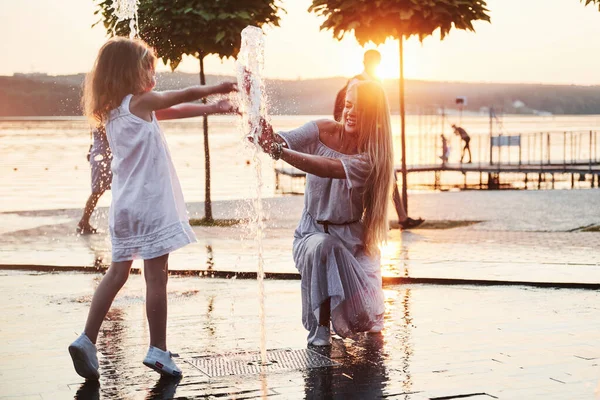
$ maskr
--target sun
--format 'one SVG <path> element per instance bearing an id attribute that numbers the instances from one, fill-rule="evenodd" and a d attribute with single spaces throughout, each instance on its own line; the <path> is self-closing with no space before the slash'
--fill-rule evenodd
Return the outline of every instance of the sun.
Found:
<path id="1" fill-rule="evenodd" d="M 378 78 L 383 79 L 397 79 L 399 76 L 399 62 L 394 62 L 382 55 L 382 61 L 377 70 L 377 74 Z"/>
<path id="2" fill-rule="evenodd" d="M 362 49 L 362 53 L 372 49 L 377 50 L 381 55 L 381 61 L 379 66 L 376 71 L 376 77 L 382 80 L 392 79 L 398 79 L 400 74 L 400 69 L 398 41 L 396 40 L 389 39 L 383 44 L 378 46 L 368 45 Z M 404 54 L 404 76 L 413 78 L 419 75 L 419 61 L 413 51 L 406 46 L 405 45 Z M 363 61 L 361 56 L 360 61 L 361 67 Z"/>
<path id="3" fill-rule="evenodd" d="M 398 41 L 396 40 L 388 39 L 385 43 L 373 48 L 381 53 L 381 62 L 377 70 L 377 75 L 379 79 L 399 79 L 399 56 Z M 406 56 L 406 48 L 404 61 L 405 75 L 409 72 L 413 72 L 415 66 L 413 60 L 409 60 Z M 368 50 L 366 47 L 364 51 Z"/>
<path id="4" fill-rule="evenodd" d="M 377 48 L 381 55 L 381 62 L 377 70 L 377 76 L 381 79 L 397 79 L 399 76 L 399 61 L 397 45 L 395 45 L 395 42 L 391 43 L 387 43 L 382 45 Z"/>

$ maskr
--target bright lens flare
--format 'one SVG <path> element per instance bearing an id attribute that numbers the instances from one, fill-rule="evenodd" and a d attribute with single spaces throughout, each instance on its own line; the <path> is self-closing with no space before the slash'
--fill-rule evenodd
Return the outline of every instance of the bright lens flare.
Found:
<path id="1" fill-rule="evenodd" d="M 381 55 L 381 62 L 376 71 L 377 77 L 380 79 L 398 79 L 400 74 L 399 52 L 397 40 L 389 40 L 385 43 L 375 48 Z M 405 47 L 404 68 L 404 76 L 413 76 L 417 75 L 417 61 L 415 57 L 410 55 Z"/>
<path id="2" fill-rule="evenodd" d="M 388 57 L 382 55 L 382 61 L 376 71 L 377 77 L 380 79 L 397 79 L 399 76 L 399 67 L 398 62 L 394 62 Z"/>

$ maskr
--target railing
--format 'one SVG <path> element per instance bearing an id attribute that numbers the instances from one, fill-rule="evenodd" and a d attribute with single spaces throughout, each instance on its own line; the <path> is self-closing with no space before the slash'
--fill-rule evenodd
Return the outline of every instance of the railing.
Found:
<path id="1" fill-rule="evenodd" d="M 441 135 L 432 133 L 416 135 L 407 135 L 407 166 L 410 173 L 409 187 L 427 186 L 440 187 L 441 172 L 448 171 L 448 175 L 444 174 L 444 182 L 451 184 L 463 182 L 463 186 L 491 187 L 489 183 L 484 183 L 484 174 L 525 174 L 524 186 L 527 187 L 528 173 L 537 173 L 539 180 L 536 186 L 541 187 L 547 172 L 551 177 L 551 187 L 554 187 L 555 175 L 557 179 L 566 179 L 559 174 L 569 177 L 573 188 L 575 179 L 585 179 L 585 174 L 592 177 L 592 188 L 597 184 L 600 167 L 600 146 L 598 139 L 600 131 L 594 130 L 573 131 L 531 132 L 507 135 L 472 134 L 470 144 L 473 157 L 473 164 L 459 164 L 460 154 L 464 143 L 455 135 L 445 135 L 451 144 L 452 150 L 449 161 L 442 165 L 442 146 Z M 304 173 L 280 161 L 275 164 L 278 190 L 289 193 L 302 193 L 304 184 Z M 395 154 L 400 154 L 400 138 L 394 137 Z M 395 156 L 397 169 L 400 164 L 400 158 Z M 280 182 L 280 174 L 285 181 Z"/>
<path id="2" fill-rule="evenodd" d="M 522 158 L 521 135 L 515 135 L 507 136 L 499 135 L 497 136 L 492 136 L 490 139 L 490 165 L 494 164 L 493 158 L 494 154 L 493 150 L 496 146 L 498 149 L 498 155 L 499 163 L 502 159 L 501 154 L 502 147 L 508 147 L 510 151 L 510 147 L 518 147 L 518 164 L 521 165 Z M 510 152 L 508 162 L 510 163 Z"/>
<path id="3" fill-rule="evenodd" d="M 598 131 L 590 130 L 584 131 L 542 132 L 530 133 L 508 136 L 495 136 L 490 139 L 490 164 L 527 165 L 550 165 L 554 166 L 561 165 L 565 166 L 580 165 L 593 165 L 599 163 L 598 152 Z"/>
<path id="4" fill-rule="evenodd" d="M 470 146 L 474 165 L 488 165 L 591 165 L 600 163 L 600 146 L 598 142 L 600 131 L 596 130 L 580 131 L 557 131 L 518 133 L 507 135 L 471 134 Z M 426 165 L 441 165 L 442 141 L 439 134 L 431 133 L 427 135 L 407 135 L 407 166 L 416 167 Z M 459 162 L 461 151 L 464 144 L 456 135 L 446 133 L 450 147 L 450 158 L 447 164 L 455 164 Z M 401 145 L 399 137 L 394 137 L 394 144 L 396 164 L 400 164 L 399 156 Z"/>

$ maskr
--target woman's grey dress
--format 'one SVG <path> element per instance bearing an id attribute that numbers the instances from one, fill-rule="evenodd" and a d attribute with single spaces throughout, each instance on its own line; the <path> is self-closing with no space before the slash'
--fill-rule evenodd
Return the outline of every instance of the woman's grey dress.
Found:
<path id="1" fill-rule="evenodd" d="M 327 298 L 331 298 L 331 320 L 335 332 L 342 337 L 348 337 L 355 333 L 367 331 L 383 322 L 384 302 L 379 256 L 367 256 L 364 246 L 364 228 L 361 219 L 364 210 L 362 196 L 366 180 L 371 169 L 371 165 L 366 154 L 346 155 L 329 148 L 319 140 L 319 129 L 314 121 L 294 130 L 279 133 L 291 150 L 332 158 L 340 159 L 346 173 L 346 179 L 321 178 L 307 173 L 303 214 L 294 235 L 293 255 L 296 266 L 301 275 L 302 311 L 303 324 L 311 337 L 318 327 L 319 307 Z"/>

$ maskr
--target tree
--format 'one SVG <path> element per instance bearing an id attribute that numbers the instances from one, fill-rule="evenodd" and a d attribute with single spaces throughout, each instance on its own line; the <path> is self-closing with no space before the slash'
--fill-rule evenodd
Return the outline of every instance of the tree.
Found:
<path id="1" fill-rule="evenodd" d="M 580 2 L 584 2 L 585 1 L 585 6 L 589 5 L 590 4 L 597 4 L 600 12 L 600 0 L 584 0 L 580 0 Z"/>
<path id="2" fill-rule="evenodd" d="M 403 41 L 413 35 L 418 37 L 421 41 L 439 29 L 441 40 L 447 35 L 452 28 L 474 31 L 472 23 L 477 20 L 491 21 L 484 0 L 430 0 L 426 1 L 412 0 L 389 0 L 385 1 L 363 0 L 314 0 L 308 10 L 326 18 L 320 30 L 332 30 L 335 38 L 341 40 L 346 33 L 353 32 L 356 39 L 362 47 L 370 41 L 377 45 L 384 43 L 389 38 L 399 39 L 400 67 L 399 92 L 400 100 L 402 157 L 402 198 L 405 209 L 408 213 L 406 165 L 404 84 Z"/>
<path id="3" fill-rule="evenodd" d="M 182 60 L 183 55 L 191 55 L 199 60 L 200 72 L 200 84 L 205 85 L 204 57 L 214 53 L 221 58 L 237 57 L 241 44 L 241 32 L 248 24 L 260 27 L 264 25 L 279 26 L 279 11 L 283 11 L 278 0 L 189 0 L 185 1 L 161 0 L 140 0 L 138 11 L 139 36 L 156 50 L 158 56 L 174 71 Z M 129 35 L 129 21 L 118 21 L 112 10 L 113 0 L 95 0 L 98 7 L 95 13 L 101 15 L 101 21 L 109 35 Z M 211 196 L 210 160 L 208 136 L 208 118 L 204 116 L 203 121 L 205 164 L 205 222 L 213 223 Z"/>

